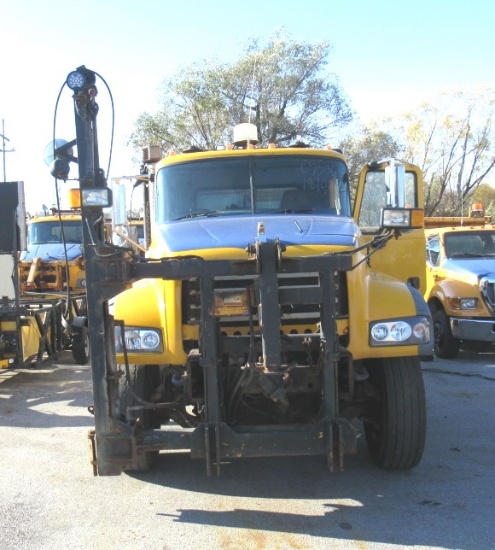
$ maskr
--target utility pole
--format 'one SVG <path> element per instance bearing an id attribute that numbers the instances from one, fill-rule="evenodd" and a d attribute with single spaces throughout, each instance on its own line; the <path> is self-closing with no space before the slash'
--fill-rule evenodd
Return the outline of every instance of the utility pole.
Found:
<path id="1" fill-rule="evenodd" d="M 6 164 L 5 153 L 8 152 L 12 152 L 16 150 L 12 149 L 6 150 L 5 145 L 6 147 L 6 142 L 10 141 L 5 135 L 4 125 L 4 121 L 2 118 L 2 132 L 0 136 L 2 139 L 2 150 L 3 160 L 3 181 L 5 184 L 6 180 Z"/>

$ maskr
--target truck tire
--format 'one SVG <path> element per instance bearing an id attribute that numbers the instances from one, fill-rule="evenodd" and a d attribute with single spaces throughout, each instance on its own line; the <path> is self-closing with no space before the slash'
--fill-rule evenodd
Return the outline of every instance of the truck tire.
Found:
<path id="1" fill-rule="evenodd" d="M 434 337 L 434 352 L 437 357 L 447 359 L 456 357 L 459 351 L 460 345 L 460 341 L 452 336 L 449 320 L 445 312 L 441 308 L 433 313 Z"/>
<path id="2" fill-rule="evenodd" d="M 83 326 L 80 330 L 73 335 L 72 340 L 72 353 L 73 359 L 75 363 L 81 365 L 85 365 L 89 362 L 90 356 L 90 343 L 89 338 L 88 331 L 87 327 Z"/>
<path id="3" fill-rule="evenodd" d="M 420 363 L 417 357 L 383 359 L 375 362 L 369 370 L 370 380 L 379 396 L 379 400 L 374 408 L 371 417 L 364 422 L 365 436 L 371 458 L 378 467 L 389 470 L 407 470 L 416 466 L 421 460 L 424 448 L 426 431 L 426 414 L 425 393 Z"/>
<path id="4" fill-rule="evenodd" d="M 134 394 L 146 401 L 150 401 L 154 388 L 159 384 L 159 370 L 158 365 L 129 365 L 130 377 L 133 393 L 124 374 L 120 379 L 119 384 L 119 403 L 121 418 L 133 426 L 139 419 L 140 424 L 144 430 L 150 429 L 156 427 L 155 416 L 155 411 L 144 408 L 137 410 L 133 408 L 142 405 L 136 398 Z M 149 470 L 153 465 L 159 452 L 151 451 L 138 454 L 136 467 L 132 468 L 126 468 L 126 471 L 144 472 Z"/>

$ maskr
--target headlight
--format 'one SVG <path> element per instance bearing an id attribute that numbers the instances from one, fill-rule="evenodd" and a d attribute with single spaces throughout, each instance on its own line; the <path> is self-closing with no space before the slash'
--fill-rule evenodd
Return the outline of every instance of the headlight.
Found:
<path id="1" fill-rule="evenodd" d="M 407 345 L 416 345 L 430 342 L 430 324 L 427 317 L 414 317 L 408 318 L 392 320 L 374 322 L 370 324 L 370 346 L 376 346 Z"/>
<path id="2" fill-rule="evenodd" d="M 161 334 L 157 329 L 134 327 L 128 327 L 126 326 L 124 330 L 125 346 L 128 352 L 158 353 L 162 351 Z M 115 329 L 115 344 L 117 352 L 123 352 L 122 337 L 122 328 L 117 326 Z"/>
<path id="3" fill-rule="evenodd" d="M 456 310 L 470 309 L 472 310 L 477 309 L 477 298 L 473 297 L 474 298 L 451 297 L 453 298 L 447 298 L 447 302 L 450 308 Z"/>

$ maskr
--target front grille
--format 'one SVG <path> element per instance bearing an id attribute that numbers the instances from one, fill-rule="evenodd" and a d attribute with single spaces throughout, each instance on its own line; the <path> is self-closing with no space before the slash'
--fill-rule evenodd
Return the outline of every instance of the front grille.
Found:
<path id="1" fill-rule="evenodd" d="M 282 329 L 284 333 L 314 332 L 320 320 L 320 311 L 319 300 L 321 299 L 319 273 L 298 273 L 296 274 L 278 274 L 278 288 Z M 216 277 L 214 281 L 214 287 L 216 291 L 244 291 L 248 288 L 251 298 L 251 320 L 247 314 L 219 318 L 220 326 L 225 329 L 240 334 L 246 334 L 251 321 L 256 328 L 258 324 L 258 301 L 256 289 L 256 277 L 249 275 L 245 276 L 226 276 Z M 191 279 L 183 282 L 183 322 L 187 324 L 196 324 L 200 322 L 201 307 L 199 285 L 198 279 Z M 347 317 L 348 312 L 348 306 L 346 276 L 345 272 L 339 272 L 336 277 L 335 292 L 335 314 L 337 318 Z"/>
<path id="2" fill-rule="evenodd" d="M 495 311 L 495 279 L 485 277 L 480 280 L 479 286 L 481 293 L 483 297 L 489 308 L 493 311 Z"/>

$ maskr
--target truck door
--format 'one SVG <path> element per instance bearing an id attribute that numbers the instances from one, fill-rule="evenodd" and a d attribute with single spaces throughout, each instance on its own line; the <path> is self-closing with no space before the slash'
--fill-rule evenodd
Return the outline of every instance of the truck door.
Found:
<path id="1" fill-rule="evenodd" d="M 381 233 L 381 209 L 385 207 L 409 208 L 424 208 L 423 183 L 421 172 L 419 168 L 407 163 L 400 163 L 392 159 L 376 163 L 372 163 L 364 167 L 361 171 L 355 196 L 353 216 L 362 233 L 363 242 L 368 242 Z M 425 240 L 424 229 L 404 230 L 398 239 L 393 238 L 383 247 L 375 252 L 371 258 L 371 266 L 375 271 L 387 274 L 415 286 L 423 295 L 426 289 L 426 273 Z"/>

